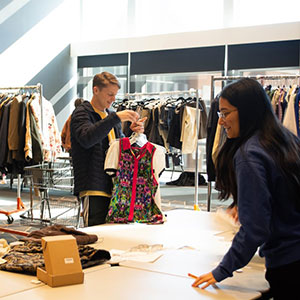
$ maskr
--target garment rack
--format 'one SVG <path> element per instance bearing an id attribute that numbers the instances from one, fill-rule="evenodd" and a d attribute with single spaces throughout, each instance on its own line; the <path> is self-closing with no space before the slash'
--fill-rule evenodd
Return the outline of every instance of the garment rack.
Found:
<path id="1" fill-rule="evenodd" d="M 127 93 L 123 96 L 128 97 L 143 96 L 162 95 L 172 95 L 185 94 L 189 94 L 190 96 L 195 95 L 198 100 L 200 97 L 200 91 L 201 90 L 192 88 L 188 90 L 167 91 L 157 92 L 152 92 L 146 93 L 148 92 L 140 93 Z M 195 184 L 194 205 L 194 210 L 198 211 L 200 210 L 198 201 L 198 168 L 199 170 L 198 162 L 199 152 L 198 141 L 199 143 L 198 138 L 197 140 L 197 144 L 195 156 Z M 196 101 L 196 137 L 200 136 L 199 135 L 199 122 L 200 124 L 199 115 L 199 101 Z"/>
<path id="2" fill-rule="evenodd" d="M 37 85 L 31 85 L 15 87 L 0 87 L 0 90 L 27 90 L 37 90 L 39 93 L 40 97 L 39 101 L 41 110 L 41 130 L 43 133 L 43 106 L 42 102 L 43 88 L 42 84 L 38 83 Z"/>
<path id="3" fill-rule="evenodd" d="M 0 90 L 3 91 L 15 90 L 19 91 L 26 90 L 37 90 L 39 94 L 40 98 L 39 99 L 41 111 L 41 129 L 43 133 L 43 114 L 42 95 L 43 89 L 42 84 L 38 83 L 37 85 L 32 85 L 13 87 L 0 87 Z M 17 205 L 16 209 L 11 211 L 1 210 L 0 211 L 1 214 L 5 214 L 7 216 L 7 220 L 8 224 L 9 224 L 13 223 L 14 219 L 12 218 L 11 214 L 21 211 L 25 210 L 25 206 L 21 199 L 21 174 L 18 174 L 17 193 Z M 26 233 L 21 231 L 13 230 L 5 228 L 0 227 L 0 231 L 26 236 L 28 234 Z"/>
<path id="4" fill-rule="evenodd" d="M 300 79 L 300 74 L 296 74 L 294 75 L 266 75 L 246 76 L 211 76 L 211 97 L 210 101 L 212 102 L 213 101 L 215 97 L 214 93 L 215 83 L 216 81 L 220 81 L 224 82 L 229 81 L 240 80 L 238 79 L 248 78 L 256 80 L 260 80 L 262 84 L 263 79 L 264 80 L 279 80 L 286 79 L 284 80 L 295 79 Z M 212 188 L 211 181 L 208 181 L 208 190 L 207 207 L 207 211 L 210 211 L 211 205 L 211 196 Z"/>
<path id="5" fill-rule="evenodd" d="M 172 94 L 170 95 L 185 94 L 193 94 L 197 91 L 196 90 L 192 88 L 188 90 L 168 91 L 156 92 L 152 92 L 132 93 L 126 93 L 125 96 L 136 96 L 153 95 L 165 95 Z"/>

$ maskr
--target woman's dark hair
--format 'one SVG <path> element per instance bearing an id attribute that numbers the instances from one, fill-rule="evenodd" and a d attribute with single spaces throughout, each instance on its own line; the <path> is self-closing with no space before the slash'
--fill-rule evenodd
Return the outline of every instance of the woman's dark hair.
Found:
<path id="1" fill-rule="evenodd" d="M 300 140 L 281 124 L 274 112 L 269 98 L 262 86 L 255 80 L 248 78 L 244 78 L 227 86 L 221 92 L 220 96 L 230 102 L 229 103 L 237 108 L 239 115 L 240 134 L 238 138 L 230 139 L 228 138 L 221 149 L 218 156 L 216 166 L 216 187 L 220 192 L 220 199 L 228 199 L 232 194 L 235 205 L 237 201 L 237 192 L 236 179 L 233 164 L 233 158 L 238 148 L 242 147 L 245 142 L 252 136 L 257 133 L 261 144 L 264 149 L 273 159 L 276 165 L 280 168 L 290 184 L 294 188 L 300 193 Z"/>

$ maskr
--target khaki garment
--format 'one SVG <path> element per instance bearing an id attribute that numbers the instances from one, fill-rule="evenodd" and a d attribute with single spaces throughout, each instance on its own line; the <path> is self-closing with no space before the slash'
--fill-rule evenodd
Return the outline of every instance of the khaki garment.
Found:
<path id="1" fill-rule="evenodd" d="M 216 165 L 217 157 L 220 151 L 220 150 L 225 142 L 227 137 L 227 135 L 223 126 L 221 126 L 218 122 L 217 126 L 214 141 L 212 152 L 212 158 L 214 165 Z"/>
<path id="2" fill-rule="evenodd" d="M 196 108 L 195 108 L 185 105 L 182 120 L 181 135 L 180 140 L 182 143 L 182 154 L 185 154 L 194 153 L 196 150 L 198 139 L 197 135 L 196 116 Z M 201 116 L 199 109 L 198 111 L 199 121 Z"/>
<path id="3" fill-rule="evenodd" d="M 19 128 L 20 120 L 20 111 L 22 103 L 22 97 L 23 96 L 19 95 L 12 100 L 10 108 L 9 124 L 8 129 L 8 148 L 10 152 L 11 150 L 11 158 L 19 161 L 24 160 L 24 157 L 18 157 L 18 153 L 20 138 L 20 126 Z"/>

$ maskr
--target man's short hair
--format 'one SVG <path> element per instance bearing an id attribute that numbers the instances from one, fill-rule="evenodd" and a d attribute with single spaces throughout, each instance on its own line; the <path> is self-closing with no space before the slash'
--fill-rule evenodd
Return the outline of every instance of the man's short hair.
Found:
<path id="1" fill-rule="evenodd" d="M 120 83 L 118 80 L 116 76 L 108 72 L 103 72 L 95 75 L 93 79 L 93 87 L 97 86 L 100 90 L 105 87 L 109 85 L 109 84 L 113 84 L 117 85 L 120 90 L 121 86 Z"/>

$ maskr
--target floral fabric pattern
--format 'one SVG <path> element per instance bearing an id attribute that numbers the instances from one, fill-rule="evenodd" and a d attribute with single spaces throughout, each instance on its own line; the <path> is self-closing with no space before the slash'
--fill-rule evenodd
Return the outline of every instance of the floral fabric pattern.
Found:
<path id="1" fill-rule="evenodd" d="M 142 148 L 132 147 L 128 138 L 122 138 L 120 141 L 120 156 L 118 168 L 116 175 L 113 179 L 113 189 L 112 196 L 106 220 L 109 223 L 126 223 L 130 222 L 149 223 L 163 223 L 163 217 L 161 212 L 154 201 L 155 194 L 157 190 L 158 184 L 153 174 L 152 161 L 153 155 L 156 149 L 150 142 L 146 143 Z"/>
<path id="2" fill-rule="evenodd" d="M 40 133 L 40 137 L 43 151 L 44 161 L 48 161 L 55 160 L 57 156 L 58 156 L 62 153 L 61 146 L 61 139 L 54 110 L 52 105 L 49 101 L 42 97 L 43 113 L 43 120 L 41 114 L 41 110 L 38 97 L 30 103 L 30 104 L 34 117 L 36 121 L 37 127 Z M 42 125 L 42 119 L 43 121 L 43 128 Z"/>

